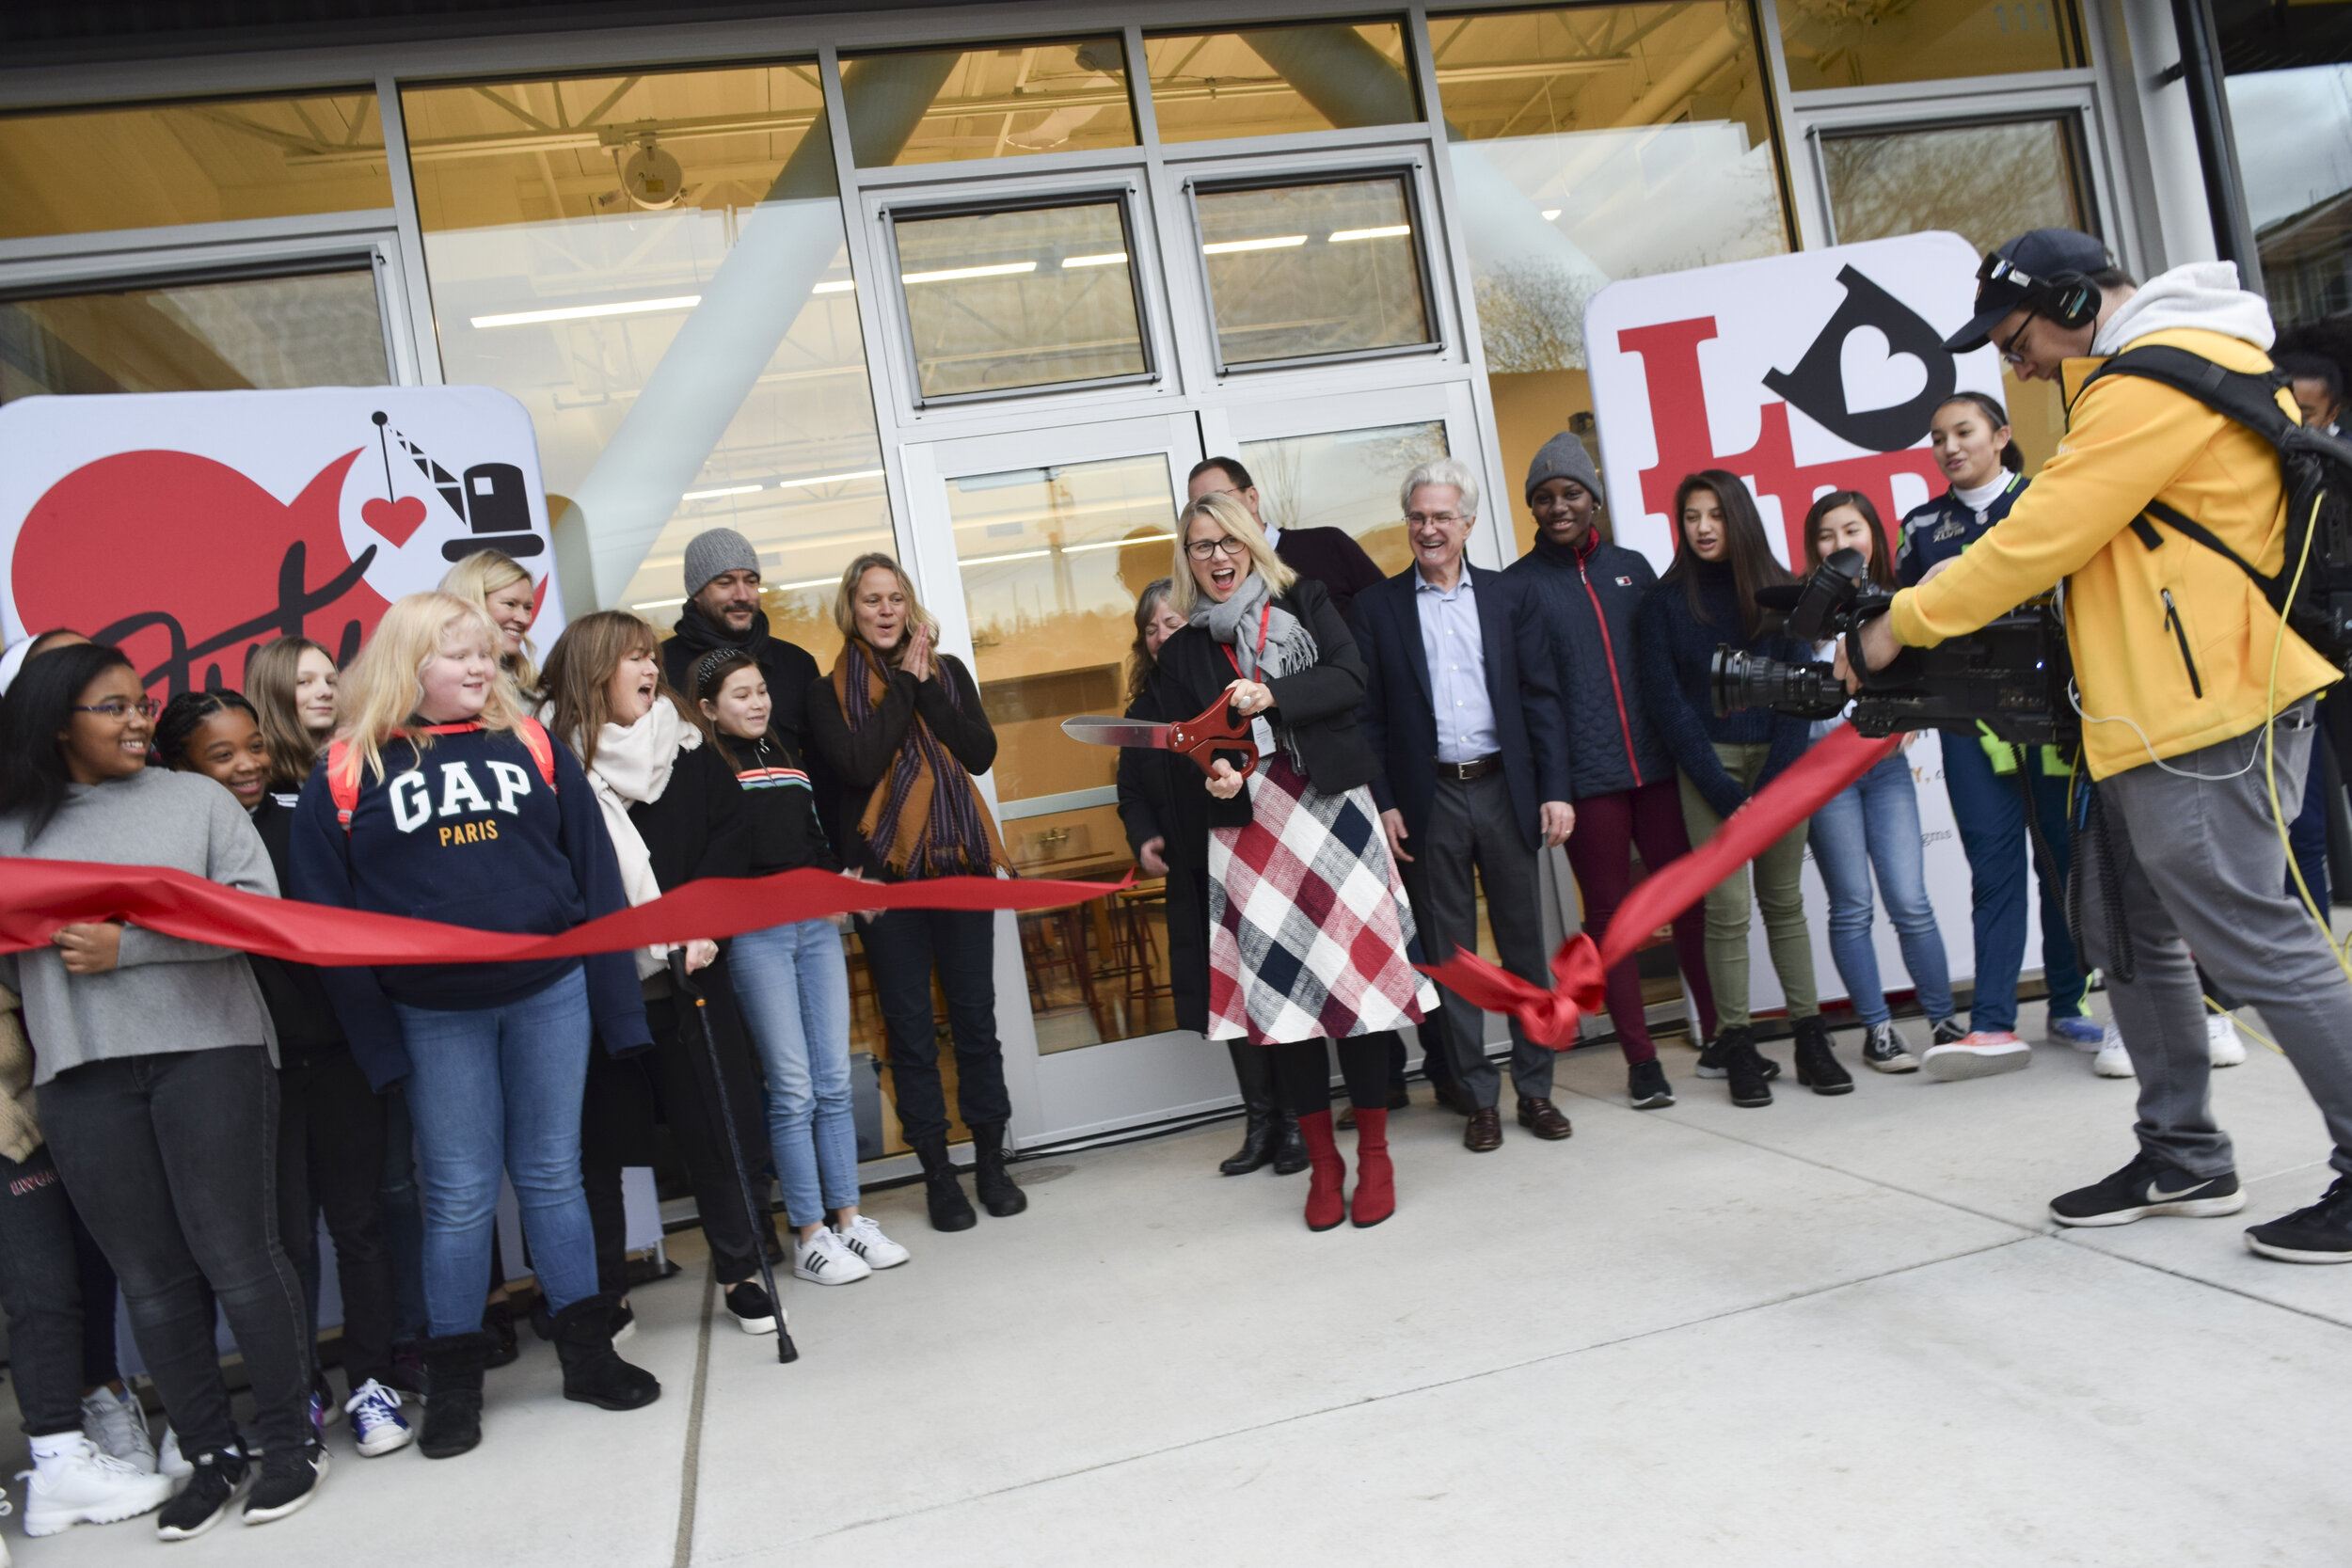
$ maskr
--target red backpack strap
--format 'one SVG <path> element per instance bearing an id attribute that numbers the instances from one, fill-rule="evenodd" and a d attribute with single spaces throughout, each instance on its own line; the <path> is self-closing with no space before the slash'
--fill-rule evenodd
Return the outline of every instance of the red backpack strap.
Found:
<path id="1" fill-rule="evenodd" d="M 532 755 L 543 779 L 551 790 L 556 789 L 556 772 L 552 743 L 543 724 L 535 718 L 527 715 L 516 718 L 516 733 Z"/>
<path id="2" fill-rule="evenodd" d="M 348 836 L 353 813 L 357 803 L 358 789 L 357 777 L 349 768 L 349 745 L 344 739 L 332 740 L 328 750 L 326 766 L 331 798 L 336 807 L 339 821 Z"/>

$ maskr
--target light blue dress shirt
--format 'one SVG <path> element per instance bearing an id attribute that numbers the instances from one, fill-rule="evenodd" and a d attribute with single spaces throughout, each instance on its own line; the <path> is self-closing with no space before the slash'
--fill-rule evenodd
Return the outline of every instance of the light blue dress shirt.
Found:
<path id="1" fill-rule="evenodd" d="M 1438 761 L 1466 764 L 1499 752 L 1500 742 L 1484 671 L 1483 641 L 1470 569 L 1465 560 L 1454 590 L 1442 592 L 1415 571 L 1415 605 L 1429 673 L 1436 723 Z"/>

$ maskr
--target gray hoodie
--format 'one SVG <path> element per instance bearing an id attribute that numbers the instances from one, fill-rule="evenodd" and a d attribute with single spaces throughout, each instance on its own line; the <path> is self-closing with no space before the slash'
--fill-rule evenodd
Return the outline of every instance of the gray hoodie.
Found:
<path id="1" fill-rule="evenodd" d="M 2096 334 L 2090 353 L 2101 357 L 2118 353 L 2128 344 L 2154 332 L 2188 326 L 2235 337 L 2267 352 L 2276 336 L 2268 304 L 2263 297 L 2243 290 L 2234 262 L 2191 262 L 2152 277 L 2119 307 Z"/>
<path id="2" fill-rule="evenodd" d="M 276 1037 L 262 992 L 244 954 L 131 927 L 122 931 L 118 968 L 99 974 L 70 974 L 54 946 L 0 957 L 0 983 L 19 990 L 37 1061 L 35 1084 L 46 1084 L 62 1071 L 97 1060 L 236 1046 L 267 1045 L 275 1061 Z M 224 786 L 200 775 L 152 768 L 99 785 L 71 785 L 57 816 L 28 847 L 23 814 L 0 816 L 0 856 L 174 867 L 242 891 L 277 897 L 279 890 L 264 846 L 244 809 Z"/>

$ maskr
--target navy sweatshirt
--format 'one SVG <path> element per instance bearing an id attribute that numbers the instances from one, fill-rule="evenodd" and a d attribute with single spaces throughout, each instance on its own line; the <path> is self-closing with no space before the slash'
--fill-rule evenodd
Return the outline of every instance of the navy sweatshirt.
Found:
<path id="1" fill-rule="evenodd" d="M 348 834 L 338 821 L 323 762 L 308 780 L 296 809 L 291 853 L 294 895 L 309 901 L 501 931 L 552 935 L 628 906 L 616 860 L 590 784 L 567 748 L 554 746 L 555 787 L 551 792 L 525 744 L 512 733 L 469 732 L 437 736 L 421 754 L 402 738 L 386 745 L 382 780 L 364 768 Z M 499 1006 L 533 995 L 584 964 L 591 1017 L 607 1048 L 618 1055 L 652 1044 L 631 956 L 625 952 L 537 962 L 331 968 L 321 971 L 358 1060 L 378 1089 L 407 1075 L 411 1066 L 389 1002 L 436 1010 L 465 1011 Z"/>
<path id="2" fill-rule="evenodd" d="M 1931 565 L 1955 557 L 2006 516 L 2030 483 L 2020 473 L 2008 473 L 2004 489 L 1991 499 L 1980 515 L 1971 509 L 1951 489 L 1908 513 L 1901 521 L 1896 562 L 1897 579 L 1905 586 L 1916 586 Z"/>
<path id="3" fill-rule="evenodd" d="M 343 1045 L 345 1035 L 317 967 L 253 954 L 248 958 L 277 1029 L 281 1049 Z M 291 849 L 296 797 L 269 792 L 249 816 L 266 848 L 281 888 L 293 888 Z"/>
<path id="4" fill-rule="evenodd" d="M 1661 580 L 1647 591 L 1637 618 L 1638 668 L 1649 714 L 1679 768 L 1719 816 L 1727 816 L 1750 797 L 1718 759 L 1712 744 L 1770 744 L 1772 749 L 1756 787 L 1762 788 L 1804 752 L 1809 739 L 1809 722 L 1756 707 L 1718 718 L 1713 713 L 1710 665 L 1717 645 L 1726 644 L 1780 660 L 1810 660 L 1812 651 L 1785 634 L 1768 632 L 1747 640 L 1730 566 L 1692 558 L 1687 563 L 1699 587 L 1708 620 L 1694 618 L 1682 581 Z"/>

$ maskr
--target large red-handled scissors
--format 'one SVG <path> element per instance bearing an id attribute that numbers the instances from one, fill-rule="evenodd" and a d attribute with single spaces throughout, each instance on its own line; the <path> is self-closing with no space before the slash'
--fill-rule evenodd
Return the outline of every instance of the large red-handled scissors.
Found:
<path id="1" fill-rule="evenodd" d="M 1233 716 L 1228 697 L 1221 695 L 1203 713 L 1188 721 L 1163 723 L 1103 716 L 1081 716 L 1064 720 L 1060 728 L 1073 738 L 1090 744 L 1166 750 L 1190 757 L 1205 775 L 1212 773 L 1216 752 L 1240 752 L 1240 760 L 1232 765 L 1244 776 L 1253 771 L 1258 756 L 1249 719 Z"/>

